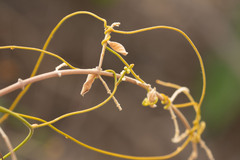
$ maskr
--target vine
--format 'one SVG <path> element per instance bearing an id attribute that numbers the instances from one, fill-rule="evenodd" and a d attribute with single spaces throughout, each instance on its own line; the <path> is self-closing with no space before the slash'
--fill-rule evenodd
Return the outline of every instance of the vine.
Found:
<path id="1" fill-rule="evenodd" d="M 27 126 L 29 130 L 29 134 L 27 136 L 19 145 L 12 149 L 3 157 L 0 152 L 0 159 L 3 160 L 12 154 L 24 145 L 31 137 L 36 129 L 47 126 L 65 137 L 82 146 L 97 152 L 111 156 L 125 159 L 144 160 L 153 160 L 170 159 L 177 155 L 184 150 L 190 142 L 192 145 L 192 152 L 188 159 L 191 160 L 197 159 L 198 153 L 198 143 L 205 150 L 207 155 L 210 160 L 215 160 L 210 150 L 206 145 L 201 136 L 206 126 L 205 122 L 201 120 L 201 106 L 205 95 L 206 85 L 206 79 L 204 65 L 200 53 L 192 41 L 184 32 L 177 28 L 168 26 L 156 26 L 130 31 L 124 31 L 113 29 L 121 24 L 116 22 L 109 26 L 106 20 L 90 12 L 84 11 L 78 11 L 64 17 L 55 27 L 51 32 L 46 41 L 42 49 L 35 48 L 31 47 L 11 45 L 12 46 L 0 46 L 0 50 L 7 49 L 15 50 L 13 49 L 29 50 L 40 54 L 30 77 L 24 80 L 20 79 L 15 83 L 0 90 L 0 97 L 10 93 L 18 89 L 23 89 L 21 91 L 8 109 L 0 106 L 0 112 L 5 113 L 0 119 L 0 124 L 7 120 L 9 115 L 13 116 Z M 174 143 L 183 143 L 171 153 L 162 156 L 144 157 L 125 155 L 111 152 L 90 146 L 74 138 L 53 126 L 53 123 L 65 118 L 75 115 L 77 115 L 92 111 L 103 106 L 112 99 L 120 111 L 122 108 L 114 95 L 117 91 L 118 87 L 122 82 L 128 82 L 141 87 L 145 89 L 147 93 L 147 97 L 143 100 L 142 105 L 145 106 L 155 107 L 159 101 L 165 105 L 164 109 L 168 110 L 172 118 L 175 129 L 175 134 L 171 141 Z M 124 46 L 117 42 L 110 41 L 112 33 L 119 34 L 135 34 L 158 29 L 166 29 L 175 31 L 181 34 L 189 42 L 196 54 L 199 61 L 202 73 L 203 83 L 201 96 L 199 101 L 195 101 L 191 95 L 188 88 L 174 84 L 157 80 L 156 83 L 163 86 L 177 89 L 171 97 L 170 97 L 163 93 L 158 92 L 156 88 L 147 83 L 135 73 L 133 69 L 134 65 L 127 62 L 123 57 L 127 55 L 127 51 L 125 50 Z M 19 102 L 30 88 L 32 83 L 35 83 L 46 79 L 75 74 L 81 74 L 88 75 L 86 81 L 83 85 L 81 93 L 83 95 L 87 93 L 96 79 L 101 81 L 109 95 L 105 100 L 97 105 L 87 109 L 64 114 L 50 121 L 46 121 L 40 118 L 29 115 L 21 114 L 14 111 Z M 48 51 L 47 48 L 56 32 L 65 21 L 72 17 L 81 14 L 87 14 L 101 21 L 105 29 L 105 36 L 102 42 L 102 49 L 100 56 L 99 63 L 97 67 L 93 69 L 80 69 L 71 65 L 71 64 L 58 55 Z M 106 50 L 107 50 L 116 56 L 124 65 L 121 73 L 117 73 L 113 70 L 103 70 L 102 66 Z M 45 54 L 55 57 L 62 62 L 54 71 L 38 75 L 36 74 L 40 66 Z M 194 120 L 191 125 L 186 117 L 182 113 L 180 109 L 192 106 L 196 114 Z M 181 104 L 175 104 L 174 101 L 177 96 L 182 93 L 189 99 L 189 102 Z M 113 77 L 114 83 L 114 88 L 112 92 L 110 90 L 106 82 L 102 78 L 102 76 L 106 76 Z M 186 128 L 184 133 L 180 133 L 177 118 L 176 117 L 178 117 Z M 34 124 L 30 124 L 26 119 L 30 119 L 36 121 Z M 69 67 L 69 69 L 60 69 L 65 66 Z M 131 74 L 133 77 L 126 76 Z"/>

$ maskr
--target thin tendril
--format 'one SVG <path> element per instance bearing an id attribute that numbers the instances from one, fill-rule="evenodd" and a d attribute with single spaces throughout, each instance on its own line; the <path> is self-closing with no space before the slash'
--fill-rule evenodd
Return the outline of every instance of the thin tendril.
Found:
<path id="1" fill-rule="evenodd" d="M 43 50 L 46 50 L 49 44 L 55 33 L 63 23 L 63 22 L 72 17 L 76 15 L 82 14 L 86 14 L 94 17 L 103 22 L 104 22 L 104 26 L 105 28 L 107 27 L 107 23 L 106 20 L 98 16 L 97 15 L 87 11 L 79 11 L 72 13 L 64 17 L 56 26 L 52 31 L 46 41 L 43 47 Z M 10 110 L 14 110 L 17 105 L 21 99 L 25 94 L 28 90 L 30 88 L 31 84 L 29 84 L 21 91 L 13 102 L 9 109 Z M 31 77 L 35 76 L 43 59 L 45 53 L 43 52 L 42 51 L 38 59 L 32 72 L 30 77 Z M 1 123 L 8 118 L 8 114 L 5 114 L 2 118 L 1 116 L 0 123 Z"/>
<path id="2" fill-rule="evenodd" d="M 201 105 L 205 95 L 206 87 L 206 77 L 205 70 L 202 58 L 198 50 L 195 45 L 189 37 L 181 30 L 177 28 L 169 26 L 152 26 L 154 27 L 150 27 L 136 30 L 132 31 L 122 31 L 113 29 L 112 33 L 113 32 L 121 34 L 134 34 L 147 31 L 158 29 L 166 29 L 173 30 L 183 35 L 187 40 L 190 44 L 194 50 L 198 58 L 202 72 L 203 84 L 201 97 L 198 104 L 199 104 L 199 109 Z"/>
<path id="3" fill-rule="evenodd" d="M 29 131 L 29 133 L 25 139 L 17 146 L 12 150 L 15 152 L 19 149 L 32 137 L 34 129 L 32 128 L 31 124 L 30 124 L 24 119 L 16 113 L 13 112 L 1 106 L 0 107 L 0 112 L 9 114 L 10 115 L 11 115 L 16 118 L 28 127 Z M 11 153 L 11 152 L 7 153 L 3 158 L 5 159 L 12 154 Z"/>
<path id="4" fill-rule="evenodd" d="M 146 157 L 134 156 L 127 155 L 111 152 L 97 148 L 94 147 L 86 144 L 76 139 L 60 130 L 53 126 L 54 125 L 48 124 L 49 127 L 58 133 L 69 139 L 78 144 L 84 147 L 97 152 L 107 155 L 111 156 L 125 159 L 140 160 L 162 160 L 171 158 L 175 156 L 181 152 L 189 143 L 190 142 L 192 137 L 190 135 L 188 138 L 184 143 L 173 152 L 167 155 L 161 156 Z M 25 118 L 31 119 L 45 123 L 47 123 L 48 122 L 39 118 L 27 115 L 21 114 L 18 115 L 21 116 Z"/>

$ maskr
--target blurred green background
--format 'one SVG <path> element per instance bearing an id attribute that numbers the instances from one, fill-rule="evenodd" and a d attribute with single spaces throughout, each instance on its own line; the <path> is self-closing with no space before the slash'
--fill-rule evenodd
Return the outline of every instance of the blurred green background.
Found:
<path id="1" fill-rule="evenodd" d="M 130 30 L 157 25 L 167 25 L 179 28 L 189 35 L 198 48 L 205 63 L 207 78 L 207 92 L 202 108 L 202 118 L 208 124 L 203 136 L 217 160 L 225 159 L 232 160 L 240 160 L 240 129 L 239 125 L 240 119 L 240 100 L 239 96 L 240 82 L 240 0 L 204 0 L 200 1 L 180 0 L 90 0 L 86 1 L 80 0 L 44 0 L 40 1 L 32 0 L 0 0 L 0 45 L 22 45 L 41 48 L 53 27 L 66 15 L 76 11 L 83 10 L 90 11 L 106 19 L 108 23 L 121 22 L 119 30 Z M 174 132 L 170 115 L 162 107 L 151 109 L 142 107 L 141 103 L 146 94 L 142 89 L 127 83 L 122 83 L 116 96 L 124 110 L 119 112 L 112 101 L 103 107 L 95 111 L 78 116 L 67 118 L 55 124 L 59 128 L 88 144 L 115 152 L 133 155 L 162 155 L 173 151 L 177 146 L 169 142 Z M 176 32 L 167 30 L 157 30 L 133 35 L 122 35 L 112 34 L 112 40 L 122 43 L 130 54 L 125 59 L 130 63 L 135 63 L 135 72 L 162 92 L 170 95 L 175 91 L 155 84 L 156 78 L 189 87 L 196 100 L 200 97 L 202 83 L 199 63 L 193 50 L 186 40 Z M 100 82 L 96 81 L 92 89 L 84 98 L 79 95 L 85 76 L 69 76 L 44 81 L 33 85 L 19 105 L 16 111 L 40 117 L 49 120 L 68 112 L 88 108 L 104 100 L 107 96 Z M 59 29 L 49 46 L 48 50 L 58 54 L 75 66 L 82 68 L 93 68 L 97 66 L 101 50 L 101 41 L 104 37 L 103 23 L 87 15 L 80 15 L 70 19 Z M 47 128 L 42 128 L 36 131 L 31 141 L 16 153 L 18 157 L 25 160 L 60 159 L 118 159 L 96 153 L 79 146 L 59 135 Z M 39 54 L 27 51 L 13 50 L 0 50 L 0 89 L 16 82 L 18 78 L 26 79 L 30 75 Z M 14 119 L 10 118 L 3 126 L 15 146 L 22 140 L 27 133 L 23 126 Z M 114 55 L 107 53 L 103 65 L 104 69 L 112 68 L 119 72 L 122 70 L 123 66 Z M 46 56 L 38 73 L 52 71 L 60 62 L 52 57 Z M 0 105 L 8 108 L 19 91 L 0 98 Z M 187 159 L 191 147 L 173 159 Z M 189 108 L 183 110 L 189 119 L 193 118 L 194 112 Z M 199 159 L 206 159 L 205 152 L 199 149 Z M 7 150 L 4 145 L 0 145 L 0 151 L 5 154 Z M 107 82 L 112 86 L 112 79 L 105 78 Z M 178 101 L 183 103 L 183 98 L 179 97 Z"/>

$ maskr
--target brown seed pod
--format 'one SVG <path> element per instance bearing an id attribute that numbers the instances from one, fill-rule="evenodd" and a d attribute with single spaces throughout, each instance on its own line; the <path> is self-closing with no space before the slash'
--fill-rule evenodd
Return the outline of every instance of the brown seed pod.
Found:
<path id="1" fill-rule="evenodd" d="M 123 45 L 117 42 L 112 41 L 108 41 L 109 46 L 114 50 L 119 53 L 125 56 L 129 53 L 125 50 L 125 49 Z"/>
<path id="2" fill-rule="evenodd" d="M 81 92 L 82 97 L 83 96 L 90 90 L 95 79 L 97 75 L 95 74 L 88 74 L 87 78 L 84 84 L 83 85 Z"/>

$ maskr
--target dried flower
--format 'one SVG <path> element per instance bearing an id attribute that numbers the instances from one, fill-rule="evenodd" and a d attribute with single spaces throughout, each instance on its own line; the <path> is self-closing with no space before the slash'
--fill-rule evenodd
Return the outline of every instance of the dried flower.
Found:
<path id="1" fill-rule="evenodd" d="M 90 90 L 95 79 L 97 75 L 95 74 L 88 74 L 87 78 L 84 84 L 83 85 L 81 92 L 82 97 L 83 96 Z"/>
<path id="2" fill-rule="evenodd" d="M 109 46 L 114 50 L 119 53 L 125 56 L 129 53 L 128 52 L 127 53 L 123 45 L 117 42 L 112 41 L 108 41 Z"/>

